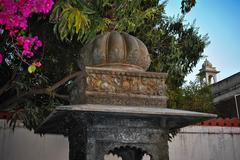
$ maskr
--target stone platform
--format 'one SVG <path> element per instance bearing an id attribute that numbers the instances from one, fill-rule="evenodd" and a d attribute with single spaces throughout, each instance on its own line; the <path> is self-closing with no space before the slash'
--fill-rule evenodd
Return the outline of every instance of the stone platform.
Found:
<path id="1" fill-rule="evenodd" d="M 113 121 L 109 121 L 109 119 L 115 119 L 115 121 L 123 119 L 133 119 L 137 120 L 139 118 L 145 122 L 138 121 L 138 125 L 143 124 L 149 120 L 156 122 L 155 126 L 170 130 L 179 128 L 184 127 L 188 125 L 194 124 L 197 122 L 218 117 L 214 114 L 210 114 L 206 113 L 195 112 L 180 110 L 164 108 L 150 107 L 128 106 L 110 105 L 86 104 L 81 105 L 59 106 L 48 117 L 41 125 L 36 132 L 41 133 L 63 134 L 67 134 L 67 129 L 62 129 L 68 125 L 72 124 L 68 124 L 69 116 L 73 115 L 77 115 L 80 117 L 87 118 L 83 121 L 93 120 L 96 119 L 100 120 L 96 123 L 101 123 L 104 121 L 109 123 L 113 123 Z"/>
<path id="2" fill-rule="evenodd" d="M 69 155 L 71 160 L 103 160 L 104 155 L 112 151 L 117 148 L 133 146 L 137 148 L 140 148 L 150 155 L 153 155 L 154 159 L 159 160 L 168 160 L 168 132 L 171 130 L 186 126 L 207 119 L 216 117 L 216 115 L 210 114 L 162 108 L 150 107 L 128 106 L 106 105 L 84 104 L 82 105 L 58 106 L 55 111 L 48 117 L 36 131 L 37 133 L 46 134 L 44 133 L 53 134 L 61 134 L 68 136 L 70 151 Z"/>

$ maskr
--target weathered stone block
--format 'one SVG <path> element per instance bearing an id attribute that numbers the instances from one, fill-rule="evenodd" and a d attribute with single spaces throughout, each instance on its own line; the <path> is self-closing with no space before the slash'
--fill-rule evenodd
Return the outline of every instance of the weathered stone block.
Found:
<path id="1" fill-rule="evenodd" d="M 157 73 L 138 71 L 129 71 L 113 69 L 102 68 L 92 67 L 86 67 L 87 76 L 86 99 L 86 103 L 93 104 L 104 104 L 127 105 L 135 105 L 137 106 L 142 105 L 147 106 L 166 107 L 167 99 L 165 94 L 166 90 L 165 80 L 166 81 L 167 74 L 163 73 Z"/>

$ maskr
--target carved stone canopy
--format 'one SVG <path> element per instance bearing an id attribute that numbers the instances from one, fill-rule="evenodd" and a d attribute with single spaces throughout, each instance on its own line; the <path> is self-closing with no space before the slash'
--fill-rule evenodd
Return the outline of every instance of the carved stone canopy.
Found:
<path id="1" fill-rule="evenodd" d="M 144 43 L 139 39 L 124 32 L 111 31 L 97 36 L 96 38 L 82 49 L 81 52 L 85 57 L 85 65 L 93 67 L 101 67 L 125 70 L 143 71 L 147 70 L 151 62 L 149 54 L 147 49 Z"/>
<path id="2" fill-rule="evenodd" d="M 133 160 L 138 160 L 143 157 L 143 153 L 148 153 L 149 156 L 145 155 L 144 159 L 164 160 L 168 160 L 168 134 L 170 130 L 186 126 L 207 119 L 216 117 L 216 115 L 185 111 L 169 109 L 166 109 L 167 105 L 166 86 L 165 82 L 167 77 L 167 73 L 159 73 L 145 72 L 148 68 L 150 64 L 150 58 L 146 46 L 138 39 L 126 33 L 120 33 L 113 31 L 100 35 L 94 40 L 82 49 L 82 52 L 85 56 L 86 74 L 86 86 L 82 87 L 82 79 L 78 78 L 74 81 L 74 86 L 71 93 L 71 103 L 77 105 L 60 106 L 55 109 L 36 131 L 38 133 L 43 133 L 61 134 L 68 136 L 69 144 L 69 160 L 102 160 L 107 157 L 105 155 L 111 151 L 117 151 L 109 153 L 117 154 L 124 160 L 130 159 Z M 86 104 L 79 104 L 83 102 L 77 100 L 84 98 Z M 134 147 L 139 148 L 146 152 L 138 152 Z M 135 158 L 131 157 L 136 154 Z M 123 146 L 122 150 L 120 146 Z"/>

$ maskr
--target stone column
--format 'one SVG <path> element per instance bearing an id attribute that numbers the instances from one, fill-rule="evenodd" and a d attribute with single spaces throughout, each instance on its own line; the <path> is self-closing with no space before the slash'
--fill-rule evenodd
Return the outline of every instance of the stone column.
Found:
<path id="1" fill-rule="evenodd" d="M 217 76 L 215 74 L 213 77 L 214 83 L 218 82 L 217 81 Z"/>
<path id="2" fill-rule="evenodd" d="M 72 124 L 70 125 L 69 125 L 67 130 L 69 130 L 68 134 L 69 146 L 69 160 L 87 160 L 87 124 L 85 119 L 85 116 L 81 114 L 76 117 L 75 116 L 77 115 L 72 115 L 68 118 L 71 119 L 69 124 Z"/>

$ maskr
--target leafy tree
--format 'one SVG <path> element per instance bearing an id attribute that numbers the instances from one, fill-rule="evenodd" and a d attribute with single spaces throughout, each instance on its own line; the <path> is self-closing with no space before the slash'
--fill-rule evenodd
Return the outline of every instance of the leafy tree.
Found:
<path id="1" fill-rule="evenodd" d="M 186 110 L 202 112 L 208 112 L 212 113 L 216 111 L 215 110 L 212 103 L 212 98 L 210 86 L 203 82 L 199 82 L 201 81 L 197 79 L 193 82 L 192 80 L 189 84 L 182 87 L 178 88 L 174 90 L 169 90 L 168 93 L 169 101 L 169 106 L 171 106 L 173 108 L 181 109 Z"/>
<path id="2" fill-rule="evenodd" d="M 161 19 L 157 19 L 152 22 L 160 21 L 160 23 L 156 23 L 151 25 L 146 25 L 142 26 L 136 34 L 139 37 L 144 41 L 148 48 L 152 58 L 152 63 L 150 67 L 150 71 L 164 72 L 168 72 L 168 77 L 167 84 L 170 89 L 174 89 L 180 87 L 184 82 L 184 77 L 191 72 L 193 68 L 198 63 L 199 59 L 203 57 L 203 53 L 204 49 L 209 43 L 207 35 L 203 36 L 199 35 L 198 30 L 193 23 L 192 25 L 188 24 L 186 26 L 183 22 L 184 20 L 184 16 L 174 19 L 175 18 Z M 147 21 L 146 24 L 150 24 Z M 157 25 L 159 27 L 153 27 Z"/>
<path id="3" fill-rule="evenodd" d="M 32 14 L 28 17 L 28 29 L 23 31 L 31 35 L 37 35 L 43 41 L 43 47 L 40 48 L 41 56 L 37 59 L 41 59 L 42 67 L 37 67 L 34 61 L 28 64 L 23 63 L 22 59 L 16 56 L 16 50 L 10 47 L 19 47 L 16 40 L 9 39 L 8 31 L 1 32 L 1 46 L 5 46 L 9 53 L 4 58 L 0 67 L 0 72 L 1 76 L 0 83 L 0 110 L 7 110 L 13 112 L 13 120 L 22 119 L 25 125 L 29 128 L 35 128 L 53 108 L 57 105 L 70 103 L 70 99 L 69 92 L 73 86 L 72 79 L 81 76 L 84 80 L 84 66 L 81 62 L 81 56 L 79 57 L 81 47 L 92 39 L 98 34 L 110 30 L 124 31 L 136 36 L 146 44 L 152 57 L 151 71 L 169 72 L 169 77 L 168 82 L 169 88 L 173 90 L 179 87 L 183 84 L 185 76 L 190 73 L 197 62 L 202 56 L 203 50 L 208 43 L 207 36 L 201 36 L 194 25 L 184 24 L 184 15 L 188 13 L 195 4 L 195 0 L 182 0 L 182 15 L 177 18 L 171 18 L 166 15 L 164 10 L 167 3 L 157 0 L 141 0 L 137 1 L 127 0 L 56 0 L 50 15 Z M 78 67 L 75 58 L 80 61 Z"/>
<path id="4" fill-rule="evenodd" d="M 159 0 L 142 0 L 138 1 L 120 0 L 112 1 L 114 0 L 106 0 L 88 1 L 85 3 L 73 0 L 68 2 L 64 1 L 58 1 L 49 20 L 55 21 L 55 33 L 59 34 L 60 39 L 68 41 L 73 39 L 74 33 L 78 34 L 76 38 L 84 43 L 91 39 L 98 33 L 110 30 L 124 31 L 136 36 L 146 44 L 152 57 L 153 62 L 150 69 L 152 71 L 169 72 L 168 86 L 171 88 L 175 88 L 179 87 L 183 84 L 185 76 L 192 71 L 192 69 L 197 63 L 202 56 L 204 49 L 208 43 L 208 35 L 200 36 L 198 30 L 195 26 L 195 24 L 184 24 L 184 15 L 189 12 L 196 2 L 195 0 L 183 0 L 181 10 L 183 15 L 177 18 L 167 17 L 164 13 L 164 9 L 166 5 L 165 1 L 161 3 Z M 79 14 L 75 14 L 77 10 Z"/>

